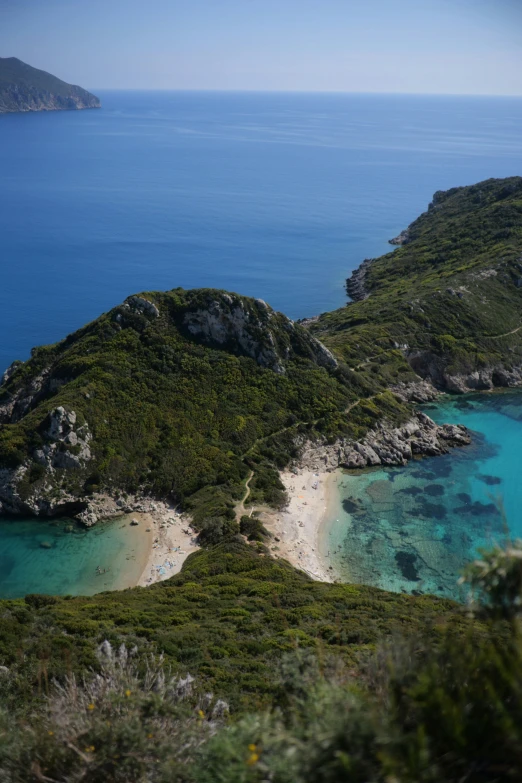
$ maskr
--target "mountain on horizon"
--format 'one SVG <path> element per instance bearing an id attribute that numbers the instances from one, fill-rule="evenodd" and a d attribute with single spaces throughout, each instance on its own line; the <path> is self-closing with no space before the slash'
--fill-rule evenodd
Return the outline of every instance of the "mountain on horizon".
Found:
<path id="1" fill-rule="evenodd" d="M 99 98 L 79 86 L 69 84 L 46 72 L 35 68 L 14 57 L 0 58 L 0 113 L 42 111 L 69 110 L 92 108 L 100 108 L 101 104 Z"/>

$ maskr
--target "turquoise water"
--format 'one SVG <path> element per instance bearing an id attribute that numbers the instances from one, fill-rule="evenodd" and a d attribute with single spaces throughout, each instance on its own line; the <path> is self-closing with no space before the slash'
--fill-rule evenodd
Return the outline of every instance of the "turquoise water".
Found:
<path id="1" fill-rule="evenodd" d="M 27 359 L 31 346 L 57 341 L 137 291 L 211 285 L 262 298 L 292 318 L 311 316 L 345 303 L 344 280 L 365 257 L 383 254 L 391 247 L 386 243 L 424 210 L 436 190 L 519 173 L 522 169 L 522 98 L 313 94 L 221 93 L 102 91 L 102 110 L 0 115 L 0 227 L 2 261 L 6 269 L 0 288 L 0 373 L 15 359 Z"/>
<path id="2" fill-rule="evenodd" d="M 17 598 L 33 592 L 60 595 L 89 595 L 106 590 L 121 589 L 135 585 L 144 569 L 148 552 L 146 536 L 143 526 L 130 526 L 126 517 L 86 529 L 66 520 L 53 521 L 33 520 L 0 521 L 0 598 Z M 97 566 L 106 573 L 96 574 Z"/>
<path id="3" fill-rule="evenodd" d="M 451 398 L 423 408 L 438 423 L 462 423 L 474 432 L 472 445 L 454 450 L 449 455 L 412 461 L 406 467 L 374 469 L 360 473 L 343 474 L 339 482 L 339 497 L 331 509 L 325 544 L 337 572 L 346 580 L 369 584 L 397 592 L 430 593 L 460 598 L 464 595 L 457 582 L 461 570 L 477 553 L 477 549 L 504 540 L 507 524 L 512 537 L 522 536 L 520 453 L 522 441 L 522 391 Z"/>

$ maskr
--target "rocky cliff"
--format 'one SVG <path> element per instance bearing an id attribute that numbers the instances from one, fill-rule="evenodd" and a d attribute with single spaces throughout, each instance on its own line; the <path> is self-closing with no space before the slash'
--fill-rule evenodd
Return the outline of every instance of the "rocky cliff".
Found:
<path id="1" fill-rule="evenodd" d="M 341 439 L 332 444 L 307 443 L 303 446 L 299 464 L 310 470 L 334 470 L 339 467 L 351 469 L 370 467 L 380 465 L 390 466 L 403 465 L 416 456 L 439 456 L 448 452 L 452 447 L 469 445 L 471 441 L 470 433 L 465 427 L 458 425 L 438 425 L 422 412 L 416 412 L 412 418 L 399 427 L 392 425 L 384 419 L 361 440 Z"/>
<path id="2" fill-rule="evenodd" d="M 95 96 L 79 86 L 68 84 L 46 72 L 32 67 L 15 58 L 0 58 L 0 113 L 86 109 L 100 107 L 100 100 Z"/>

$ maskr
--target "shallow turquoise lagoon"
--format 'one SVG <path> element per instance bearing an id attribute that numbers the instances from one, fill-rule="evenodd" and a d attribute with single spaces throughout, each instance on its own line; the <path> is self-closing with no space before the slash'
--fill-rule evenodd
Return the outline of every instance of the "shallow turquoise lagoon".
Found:
<path id="1" fill-rule="evenodd" d="M 125 588 L 136 584 L 143 570 L 148 552 L 146 533 L 138 527 L 129 526 L 129 519 L 122 518 L 86 529 L 76 525 L 70 521 L 22 520 L 0 522 L 0 598 L 15 598 L 31 593 L 43 593 L 59 595 L 89 595 L 106 590 Z M 98 566 L 103 573 L 97 573 Z"/>
<path id="2" fill-rule="evenodd" d="M 374 469 L 357 474 L 344 474 L 339 481 L 340 494 L 330 509 L 324 546 L 337 573 L 348 581 L 364 583 L 399 592 L 437 594 L 463 599 L 463 589 L 456 584 L 461 570 L 477 553 L 477 548 L 504 541 L 507 527 L 512 537 L 522 536 L 522 482 L 520 450 L 522 446 L 522 391 L 449 398 L 423 409 L 438 423 L 462 423 L 474 432 L 472 446 L 456 449 L 444 456 L 411 461 L 406 467 Z"/>

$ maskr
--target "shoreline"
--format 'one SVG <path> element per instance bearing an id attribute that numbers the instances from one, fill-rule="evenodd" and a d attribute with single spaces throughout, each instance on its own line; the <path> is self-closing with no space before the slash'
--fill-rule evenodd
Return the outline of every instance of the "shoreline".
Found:
<path id="1" fill-rule="evenodd" d="M 136 586 L 145 587 L 158 582 L 163 581 L 180 572 L 184 562 L 188 556 L 200 548 L 196 543 L 196 535 L 190 527 L 190 521 L 177 512 L 173 506 L 158 503 L 156 508 L 150 512 L 132 515 L 132 519 L 136 519 L 139 524 L 146 524 L 149 531 L 150 541 L 148 556 L 144 568 Z"/>
<path id="2" fill-rule="evenodd" d="M 143 563 L 138 578 L 134 577 L 132 587 L 145 587 L 164 580 L 180 572 L 183 564 L 188 556 L 200 548 L 196 543 L 196 535 L 190 526 L 190 520 L 177 512 L 175 507 L 162 502 L 155 502 L 148 511 L 136 512 L 124 515 L 125 525 L 139 533 L 147 548 L 147 552 L 143 559 Z M 125 575 L 120 580 L 125 582 Z"/>
<path id="3" fill-rule="evenodd" d="M 284 559 L 316 580 L 324 582 L 334 582 L 337 578 L 327 550 L 327 536 L 325 528 L 331 516 L 332 504 L 340 471 L 322 472 L 300 468 L 296 473 L 284 471 L 280 476 L 289 498 L 287 506 L 280 511 L 263 511 L 259 518 L 272 535 L 270 546 L 271 554 L 274 558 Z"/>

